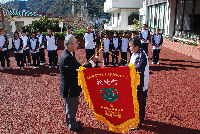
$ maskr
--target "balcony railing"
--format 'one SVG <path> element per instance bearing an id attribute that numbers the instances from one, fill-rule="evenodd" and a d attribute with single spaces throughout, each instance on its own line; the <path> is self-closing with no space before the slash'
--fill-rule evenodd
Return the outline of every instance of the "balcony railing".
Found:
<path id="1" fill-rule="evenodd" d="M 104 4 L 104 12 L 109 12 L 107 13 L 114 11 L 115 9 L 124 8 L 133 8 L 138 9 L 143 7 L 143 1 L 141 0 L 106 0 L 106 2 Z"/>

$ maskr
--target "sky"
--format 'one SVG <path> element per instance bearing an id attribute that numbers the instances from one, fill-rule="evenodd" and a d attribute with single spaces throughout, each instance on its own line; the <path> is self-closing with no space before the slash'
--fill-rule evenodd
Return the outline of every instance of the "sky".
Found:
<path id="1" fill-rule="evenodd" d="M 0 0 L 0 3 L 4 3 L 10 1 L 8 0 Z"/>
<path id="2" fill-rule="evenodd" d="M 0 0 L 0 3 L 4 3 L 10 1 L 15 1 L 13 0 Z M 27 1 L 28 0 L 26 0 L 26 1 Z"/>

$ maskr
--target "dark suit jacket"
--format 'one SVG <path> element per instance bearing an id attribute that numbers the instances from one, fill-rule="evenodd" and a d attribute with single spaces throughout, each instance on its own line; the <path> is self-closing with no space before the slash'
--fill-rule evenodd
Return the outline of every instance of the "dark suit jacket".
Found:
<path id="1" fill-rule="evenodd" d="M 81 65 L 76 59 L 69 51 L 65 49 L 62 54 L 60 58 L 59 69 L 60 67 L 60 92 L 61 96 L 65 98 L 68 97 L 75 97 L 79 96 L 81 91 L 82 91 L 80 86 L 78 86 L 78 71 L 76 71 Z M 89 62 L 85 64 L 84 67 L 92 67 L 91 62 L 90 64 Z"/>

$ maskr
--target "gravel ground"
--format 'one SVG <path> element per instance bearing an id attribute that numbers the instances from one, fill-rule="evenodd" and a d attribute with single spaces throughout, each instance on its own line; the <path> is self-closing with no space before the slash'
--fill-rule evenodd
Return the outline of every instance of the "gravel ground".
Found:
<path id="1" fill-rule="evenodd" d="M 146 110 L 146 119 L 143 126 L 137 130 L 127 132 L 127 134 L 141 134 L 145 133 L 150 134 L 191 134 L 200 133 L 200 61 L 196 60 L 184 55 L 163 47 L 160 57 L 160 65 L 150 65 L 150 82 L 149 86 Z M 22 133 L 58 133 L 56 134 L 70 133 L 65 125 L 65 111 L 63 101 L 59 93 L 59 69 L 49 69 L 47 65 L 43 66 L 39 69 L 35 70 L 31 69 L 34 67 L 26 67 L 25 70 L 17 70 L 16 64 L 14 57 L 10 57 L 12 70 L 6 70 L 0 73 L 0 133 L 13 133 L 17 134 Z M 96 120 L 93 114 L 87 105 L 82 94 L 80 95 L 80 103 L 77 115 L 77 119 L 83 122 L 85 129 L 82 133 L 85 134 L 107 134 L 111 133 L 105 124 Z M 80 49 L 76 54 L 77 59 L 82 63 L 84 63 L 85 53 L 83 49 Z M 62 51 L 59 51 L 59 57 Z"/>

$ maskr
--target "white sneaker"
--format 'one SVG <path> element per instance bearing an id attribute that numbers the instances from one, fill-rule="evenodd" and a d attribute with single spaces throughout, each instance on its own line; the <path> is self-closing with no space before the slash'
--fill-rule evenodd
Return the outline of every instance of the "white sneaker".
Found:
<path id="1" fill-rule="evenodd" d="M 159 65 L 159 62 L 156 63 Z"/>
<path id="2" fill-rule="evenodd" d="M 154 64 L 154 62 L 151 63 Z"/>
<path id="3" fill-rule="evenodd" d="M 39 68 L 39 66 L 36 67 Z"/>
<path id="4" fill-rule="evenodd" d="M 55 69 L 57 69 L 57 66 L 54 66 Z"/>
<path id="5" fill-rule="evenodd" d="M 21 69 L 19 66 L 18 69 Z"/>
<path id="6" fill-rule="evenodd" d="M 52 67 L 53 66 L 49 66 L 50 70 Z"/>
<path id="7" fill-rule="evenodd" d="M 30 63 L 28 63 L 28 66 L 30 66 Z"/>
<path id="8" fill-rule="evenodd" d="M 23 70 L 23 67 L 21 67 L 20 70 Z"/>
<path id="9" fill-rule="evenodd" d="M 34 67 L 34 69 L 37 69 L 37 67 Z"/>
<path id="10" fill-rule="evenodd" d="M 43 65 L 43 63 L 40 63 L 40 65 Z"/>

